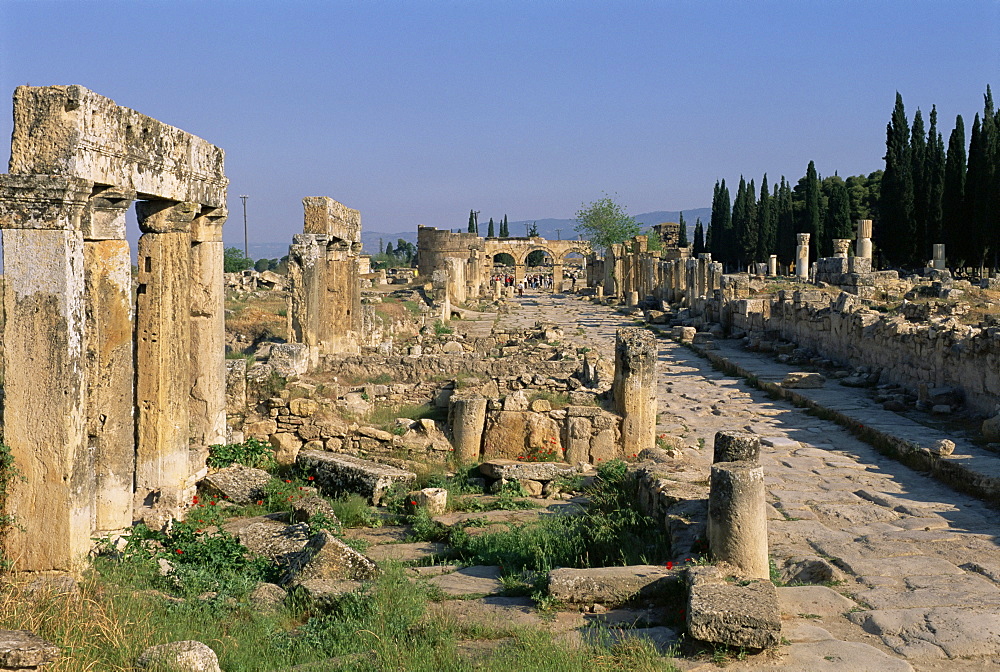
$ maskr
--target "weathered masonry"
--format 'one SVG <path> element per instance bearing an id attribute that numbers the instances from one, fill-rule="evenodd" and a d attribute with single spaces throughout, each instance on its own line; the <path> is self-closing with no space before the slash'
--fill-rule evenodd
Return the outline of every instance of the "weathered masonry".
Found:
<path id="1" fill-rule="evenodd" d="M 4 245 L 5 379 L 4 438 L 25 481 L 15 481 L 7 507 L 23 529 L 11 529 L 4 548 L 19 570 L 79 570 L 95 535 L 129 526 L 135 518 L 160 518 L 180 511 L 203 468 L 207 445 L 225 441 L 225 389 L 222 226 L 227 216 L 223 151 L 201 139 L 117 104 L 80 86 L 20 87 L 14 93 L 14 126 L 9 174 L 0 175 L 0 225 Z M 129 250 L 125 235 L 126 213 L 134 201 L 142 235 L 138 245 L 138 274 L 134 300 Z"/>
<path id="2" fill-rule="evenodd" d="M 361 257 L 361 213 L 327 197 L 308 197 L 303 199 L 304 213 L 304 233 L 295 235 L 289 253 L 289 294 L 288 327 L 289 341 L 308 346 L 310 368 L 315 368 L 321 355 L 360 353 L 363 318 L 359 277 Z"/>

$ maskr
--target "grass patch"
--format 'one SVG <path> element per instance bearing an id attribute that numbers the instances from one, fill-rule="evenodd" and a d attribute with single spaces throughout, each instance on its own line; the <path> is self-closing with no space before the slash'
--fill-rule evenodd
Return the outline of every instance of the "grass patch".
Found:
<path id="1" fill-rule="evenodd" d="M 372 410 L 367 419 L 372 426 L 391 432 L 395 425 L 395 419 L 400 418 L 406 418 L 412 420 L 428 419 L 439 420 L 444 420 L 446 416 L 445 411 L 429 403 L 417 405 L 396 405 L 378 406 Z"/>
<path id="2" fill-rule="evenodd" d="M 236 463 L 249 467 L 258 468 L 270 471 L 275 468 L 273 449 L 269 443 L 260 441 L 254 438 L 250 438 L 242 443 L 234 444 L 217 444 L 209 447 L 209 456 L 207 460 L 207 465 L 212 468 L 224 468 Z"/>

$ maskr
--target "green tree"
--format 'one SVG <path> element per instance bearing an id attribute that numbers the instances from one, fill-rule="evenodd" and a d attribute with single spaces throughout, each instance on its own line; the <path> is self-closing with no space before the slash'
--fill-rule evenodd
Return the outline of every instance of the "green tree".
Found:
<path id="1" fill-rule="evenodd" d="M 946 253 L 956 266 L 962 266 L 966 260 L 970 258 L 963 235 L 964 203 L 967 158 L 966 154 L 964 120 L 959 114 L 956 118 L 955 127 L 950 134 L 946 158 L 942 202 L 942 229 L 943 241 L 946 245 Z"/>
<path id="2" fill-rule="evenodd" d="M 240 272 L 251 268 L 254 264 L 253 260 L 247 257 L 242 250 L 236 247 L 224 248 L 224 273 Z"/>
<path id="3" fill-rule="evenodd" d="M 885 169 L 881 181 L 878 220 L 873 233 L 874 241 L 891 264 L 903 265 L 910 262 L 910 250 L 913 240 L 912 226 L 914 205 L 914 188 L 910 157 L 909 138 L 910 130 L 905 113 L 902 97 L 897 91 L 895 106 L 886 130 Z"/>
<path id="4" fill-rule="evenodd" d="M 507 216 L 505 213 L 503 220 L 500 225 L 500 229 L 499 234 L 501 238 L 505 238 L 509 237 L 509 230 Z"/>
<path id="5" fill-rule="evenodd" d="M 639 234 L 640 228 L 634 219 L 628 215 L 625 207 L 617 203 L 606 194 L 601 198 L 589 204 L 582 204 L 576 215 L 577 225 L 574 229 L 591 242 L 594 247 L 607 249 L 613 244 L 621 243 Z"/>
<path id="6" fill-rule="evenodd" d="M 988 136 L 984 138 L 983 125 L 977 112 L 974 120 L 970 140 L 965 190 L 965 228 L 963 249 L 967 252 L 966 262 L 982 266 L 985 262 L 986 256 L 986 234 L 987 200 L 985 191 L 988 186 Z"/>
<path id="7" fill-rule="evenodd" d="M 687 225 L 684 218 L 683 212 L 679 212 L 679 228 L 678 247 L 685 248 L 689 246 L 687 229 Z"/>
<path id="8" fill-rule="evenodd" d="M 468 226 L 467 233 L 477 233 L 477 226 L 475 212 L 471 209 L 468 222 Z"/>
<path id="9" fill-rule="evenodd" d="M 758 234 L 755 258 L 760 262 L 766 261 L 770 255 L 775 253 L 775 248 L 777 229 L 776 223 L 775 201 L 769 191 L 767 176 L 765 172 L 762 180 L 759 199 L 757 205 L 757 228 Z"/>
<path id="10" fill-rule="evenodd" d="M 701 222 L 700 217 L 696 219 L 694 231 L 694 236 L 692 254 L 695 258 L 706 251 L 705 236 L 702 222 Z"/>
<path id="11" fill-rule="evenodd" d="M 936 105 L 932 107 L 925 160 L 925 181 L 927 193 L 923 247 L 921 251 L 923 258 L 930 258 L 933 244 L 944 242 L 943 235 L 943 199 L 946 158 L 942 135 L 938 130 Z"/>
<path id="12" fill-rule="evenodd" d="M 805 200 L 802 221 L 801 219 L 799 232 L 810 233 L 810 259 L 813 260 L 819 256 L 821 251 L 823 234 L 820 212 L 820 185 L 814 162 L 810 161 L 808 165 L 805 180 Z"/>
<path id="13" fill-rule="evenodd" d="M 733 207 L 733 226 L 736 242 L 734 249 L 735 260 L 739 269 L 743 270 L 747 264 L 756 260 L 758 237 L 756 190 L 753 180 L 747 185 L 741 175 L 737 197 Z"/>
<path id="14" fill-rule="evenodd" d="M 828 204 L 825 212 L 823 229 L 830 240 L 837 239 L 853 239 L 853 227 L 850 214 L 851 209 L 850 198 L 845 182 L 837 175 L 824 181 L 828 186 Z"/>
<path id="15" fill-rule="evenodd" d="M 270 259 L 262 258 L 255 261 L 254 265 L 254 269 L 259 272 L 270 270 Z"/>
<path id="16" fill-rule="evenodd" d="M 491 238 L 495 237 L 495 231 L 493 218 L 491 217 L 489 220 L 488 226 L 487 237 Z"/>
<path id="17" fill-rule="evenodd" d="M 735 245 L 732 218 L 732 204 L 729 191 L 724 179 L 716 183 L 716 193 L 713 199 L 711 218 L 709 229 L 711 233 L 706 243 L 714 259 L 725 264 L 733 262 L 732 254 Z"/>
<path id="18" fill-rule="evenodd" d="M 794 261 L 796 244 L 795 217 L 792 188 L 789 182 L 782 176 L 775 195 L 776 201 L 776 253 L 781 261 L 786 266 Z"/>
<path id="19" fill-rule="evenodd" d="M 386 244 L 385 249 L 385 254 L 391 256 L 395 256 L 395 254 L 393 246 L 391 242 L 390 242 Z"/>
<path id="20" fill-rule="evenodd" d="M 921 111 L 919 107 L 915 112 L 911 128 L 909 159 L 911 176 L 913 181 L 913 205 L 912 216 L 907 228 L 912 237 L 905 249 L 908 265 L 916 265 L 926 258 L 923 251 L 926 243 L 928 199 L 927 191 L 928 187 L 926 170 L 927 152 L 927 139 Z"/>

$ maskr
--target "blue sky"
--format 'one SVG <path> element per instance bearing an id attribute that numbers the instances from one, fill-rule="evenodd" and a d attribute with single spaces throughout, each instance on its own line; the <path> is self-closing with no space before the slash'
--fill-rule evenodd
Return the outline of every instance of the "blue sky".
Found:
<path id="1" fill-rule="evenodd" d="M 507 214 L 511 220 L 572 217 L 581 204 L 613 192 L 631 213 L 707 207 L 715 180 L 787 176 L 796 181 L 812 159 L 822 175 L 867 173 L 882 166 L 885 131 L 897 89 L 903 96 L 909 115 L 937 104 L 945 142 L 959 112 L 970 126 L 987 84 L 1000 84 L 1000 1 L 990 1 L 589 2 L 585 1 L 343 2 L 24 1 L 0 0 L 0 161 L 9 157 L 10 97 L 16 85 L 80 84 L 127 106 L 193 133 L 225 149 L 231 213 L 226 242 L 243 242 L 239 194 L 248 194 L 250 242 L 285 241 L 302 228 L 301 197 L 325 194 L 361 211 L 365 229 L 388 232 L 411 230 L 419 224 L 449 228 L 464 226 L 470 209 L 481 210 L 480 222 Z"/>

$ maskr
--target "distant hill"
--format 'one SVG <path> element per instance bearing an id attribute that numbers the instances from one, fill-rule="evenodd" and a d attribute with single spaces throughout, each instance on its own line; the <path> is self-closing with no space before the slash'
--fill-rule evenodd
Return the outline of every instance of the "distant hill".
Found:
<path id="1" fill-rule="evenodd" d="M 512 237 L 524 236 L 532 223 L 537 224 L 539 235 L 549 239 L 572 239 L 577 237 L 575 230 L 577 223 L 575 219 L 566 219 L 544 218 L 546 219 L 509 221 L 509 229 Z M 383 245 L 391 242 L 395 248 L 397 241 L 401 238 L 413 244 L 417 244 L 417 232 L 415 228 L 407 231 L 391 232 L 370 231 L 363 229 L 361 235 L 364 253 L 373 254 L 378 252 L 380 238 Z M 289 241 L 278 243 L 250 243 L 249 248 L 251 258 L 280 258 L 288 253 Z M 678 222 L 680 211 L 655 211 L 634 215 L 634 219 L 644 228 L 663 222 Z M 693 237 L 695 221 L 699 216 L 706 225 L 711 215 L 711 208 L 698 208 L 683 211 L 688 228 L 689 240 Z M 481 235 L 485 236 L 487 232 L 487 222 L 480 222 Z M 495 222 L 497 233 L 499 233 L 499 224 Z M 454 231 L 460 227 L 451 227 Z M 459 229 L 465 231 L 465 227 Z"/>

